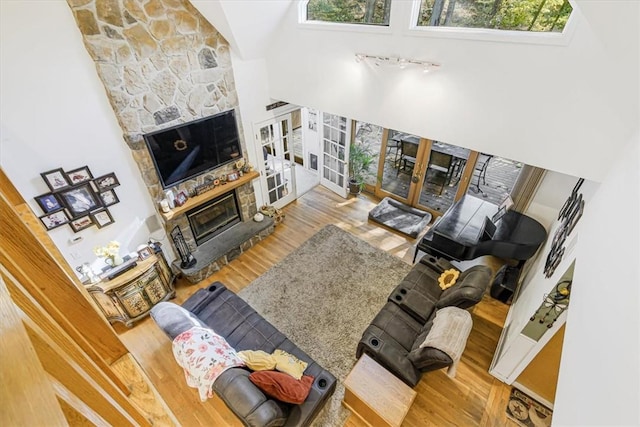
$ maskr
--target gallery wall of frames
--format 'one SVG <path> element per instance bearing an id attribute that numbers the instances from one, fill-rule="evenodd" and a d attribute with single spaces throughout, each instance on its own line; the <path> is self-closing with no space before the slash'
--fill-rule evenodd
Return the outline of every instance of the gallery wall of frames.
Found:
<path id="1" fill-rule="evenodd" d="M 60 168 L 41 173 L 43 179 L 51 191 L 38 196 L 34 199 L 45 214 L 39 217 L 48 231 L 68 224 L 75 233 L 93 226 L 101 228 L 113 223 L 114 221 L 108 207 L 120 202 L 114 189 L 120 184 L 115 174 L 109 173 L 95 178 L 87 165 L 70 171 L 65 171 Z"/>

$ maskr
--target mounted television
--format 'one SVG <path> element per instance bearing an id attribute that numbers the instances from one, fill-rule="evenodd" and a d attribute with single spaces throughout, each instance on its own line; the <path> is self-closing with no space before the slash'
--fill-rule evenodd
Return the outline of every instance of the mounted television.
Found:
<path id="1" fill-rule="evenodd" d="M 229 110 L 215 115 L 144 135 L 144 138 L 152 158 L 161 183 L 164 189 L 171 187 L 191 178 L 235 160 L 241 157 L 241 150 L 236 119 L 234 110 Z"/>

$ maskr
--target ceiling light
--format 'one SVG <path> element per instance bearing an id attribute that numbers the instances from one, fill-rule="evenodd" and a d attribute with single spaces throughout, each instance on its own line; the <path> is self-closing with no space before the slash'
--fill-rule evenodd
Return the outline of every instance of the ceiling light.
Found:
<path id="1" fill-rule="evenodd" d="M 372 61 L 375 66 L 390 65 L 396 66 L 401 69 L 405 69 L 411 66 L 416 66 L 421 67 L 424 73 L 427 73 L 433 69 L 439 68 L 440 64 L 428 61 L 398 57 L 391 57 L 371 55 L 356 53 L 355 56 L 356 62 L 360 63 L 361 62 Z"/>

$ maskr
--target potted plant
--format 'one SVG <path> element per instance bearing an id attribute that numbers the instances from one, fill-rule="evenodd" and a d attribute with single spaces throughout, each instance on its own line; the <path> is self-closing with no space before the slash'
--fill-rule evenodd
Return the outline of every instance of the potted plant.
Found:
<path id="1" fill-rule="evenodd" d="M 375 160 L 375 153 L 367 143 L 357 142 L 352 144 L 351 143 L 349 154 L 349 185 L 351 194 L 359 194 L 365 186 L 365 178 Z"/>

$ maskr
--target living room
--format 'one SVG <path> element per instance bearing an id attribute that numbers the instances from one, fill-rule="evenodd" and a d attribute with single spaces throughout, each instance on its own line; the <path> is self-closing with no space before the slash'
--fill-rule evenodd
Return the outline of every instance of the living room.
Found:
<path id="1" fill-rule="evenodd" d="M 246 38 L 246 33 L 234 33 L 238 51 L 230 50 L 246 142 L 250 143 L 253 124 L 269 118 L 263 107 L 278 99 L 312 107 L 519 160 L 553 171 L 601 183 L 586 210 L 577 252 L 579 263 L 575 278 L 585 283 L 576 291 L 568 323 L 567 340 L 561 368 L 555 420 L 560 424 L 615 423 L 605 404 L 611 389 L 619 390 L 619 401 L 632 408 L 637 389 L 637 353 L 628 341 L 637 337 L 637 289 L 631 286 L 637 273 L 631 269 L 605 269 L 601 260 L 603 254 L 615 253 L 620 265 L 636 265 L 637 241 L 610 236 L 637 235 L 637 95 L 637 55 L 628 55 L 626 45 L 637 42 L 637 6 L 622 2 L 576 2 L 584 21 L 578 25 L 567 47 L 548 47 L 482 42 L 472 58 L 468 53 L 473 41 L 410 39 L 398 31 L 389 36 L 398 43 L 395 54 L 422 57 L 421 52 L 444 65 L 425 86 L 415 81 L 402 82 L 391 75 L 383 80 L 358 68 L 352 55 L 359 51 L 378 52 L 377 37 L 361 38 L 358 34 L 298 29 L 296 4 L 282 5 L 282 20 L 268 46 Z M 156 212 L 155 201 L 149 195 L 90 58 L 87 53 L 67 3 L 2 2 L 2 167 L 27 201 L 45 191 L 39 173 L 59 167 L 69 170 L 88 164 L 96 175 L 114 171 L 122 184 L 117 191 L 121 202 L 111 208 L 115 222 L 107 228 L 84 230 L 82 242 L 71 245 L 72 230 L 56 229 L 49 234 L 72 267 L 94 259 L 92 248 L 115 239 L 121 242 Z M 589 308 L 602 304 L 599 283 L 616 282 L 627 297 L 604 324 Z M 527 95 L 514 100 L 510 94 L 521 87 L 520 81 L 503 82 L 511 76 L 534 82 L 541 71 L 547 78 L 528 87 Z M 223 9 L 231 23 L 239 7 L 224 3 L 195 2 L 205 16 L 207 7 Z M 616 352 L 623 359 L 605 371 L 593 372 L 593 367 L 610 352 Z M 572 95 L 549 104 L 543 93 L 567 93 Z M 561 202 L 568 194 L 550 192 L 543 196 Z M 130 249 L 145 241 L 147 234 L 132 239 Z M 593 333 L 607 342 L 594 350 Z M 219 13 L 208 19 L 222 30 Z M 633 422 L 619 410 L 620 424 Z M 256 5 L 248 14 L 268 13 Z M 251 23 L 240 14 L 240 26 Z M 255 53 L 264 46 L 266 59 Z M 487 82 L 484 88 L 476 87 L 477 80 Z M 513 135 L 518 135 L 517 143 L 508 143 Z M 455 119 L 445 112 L 455 111 Z M 528 117 L 536 117 L 534 126 Z"/>

